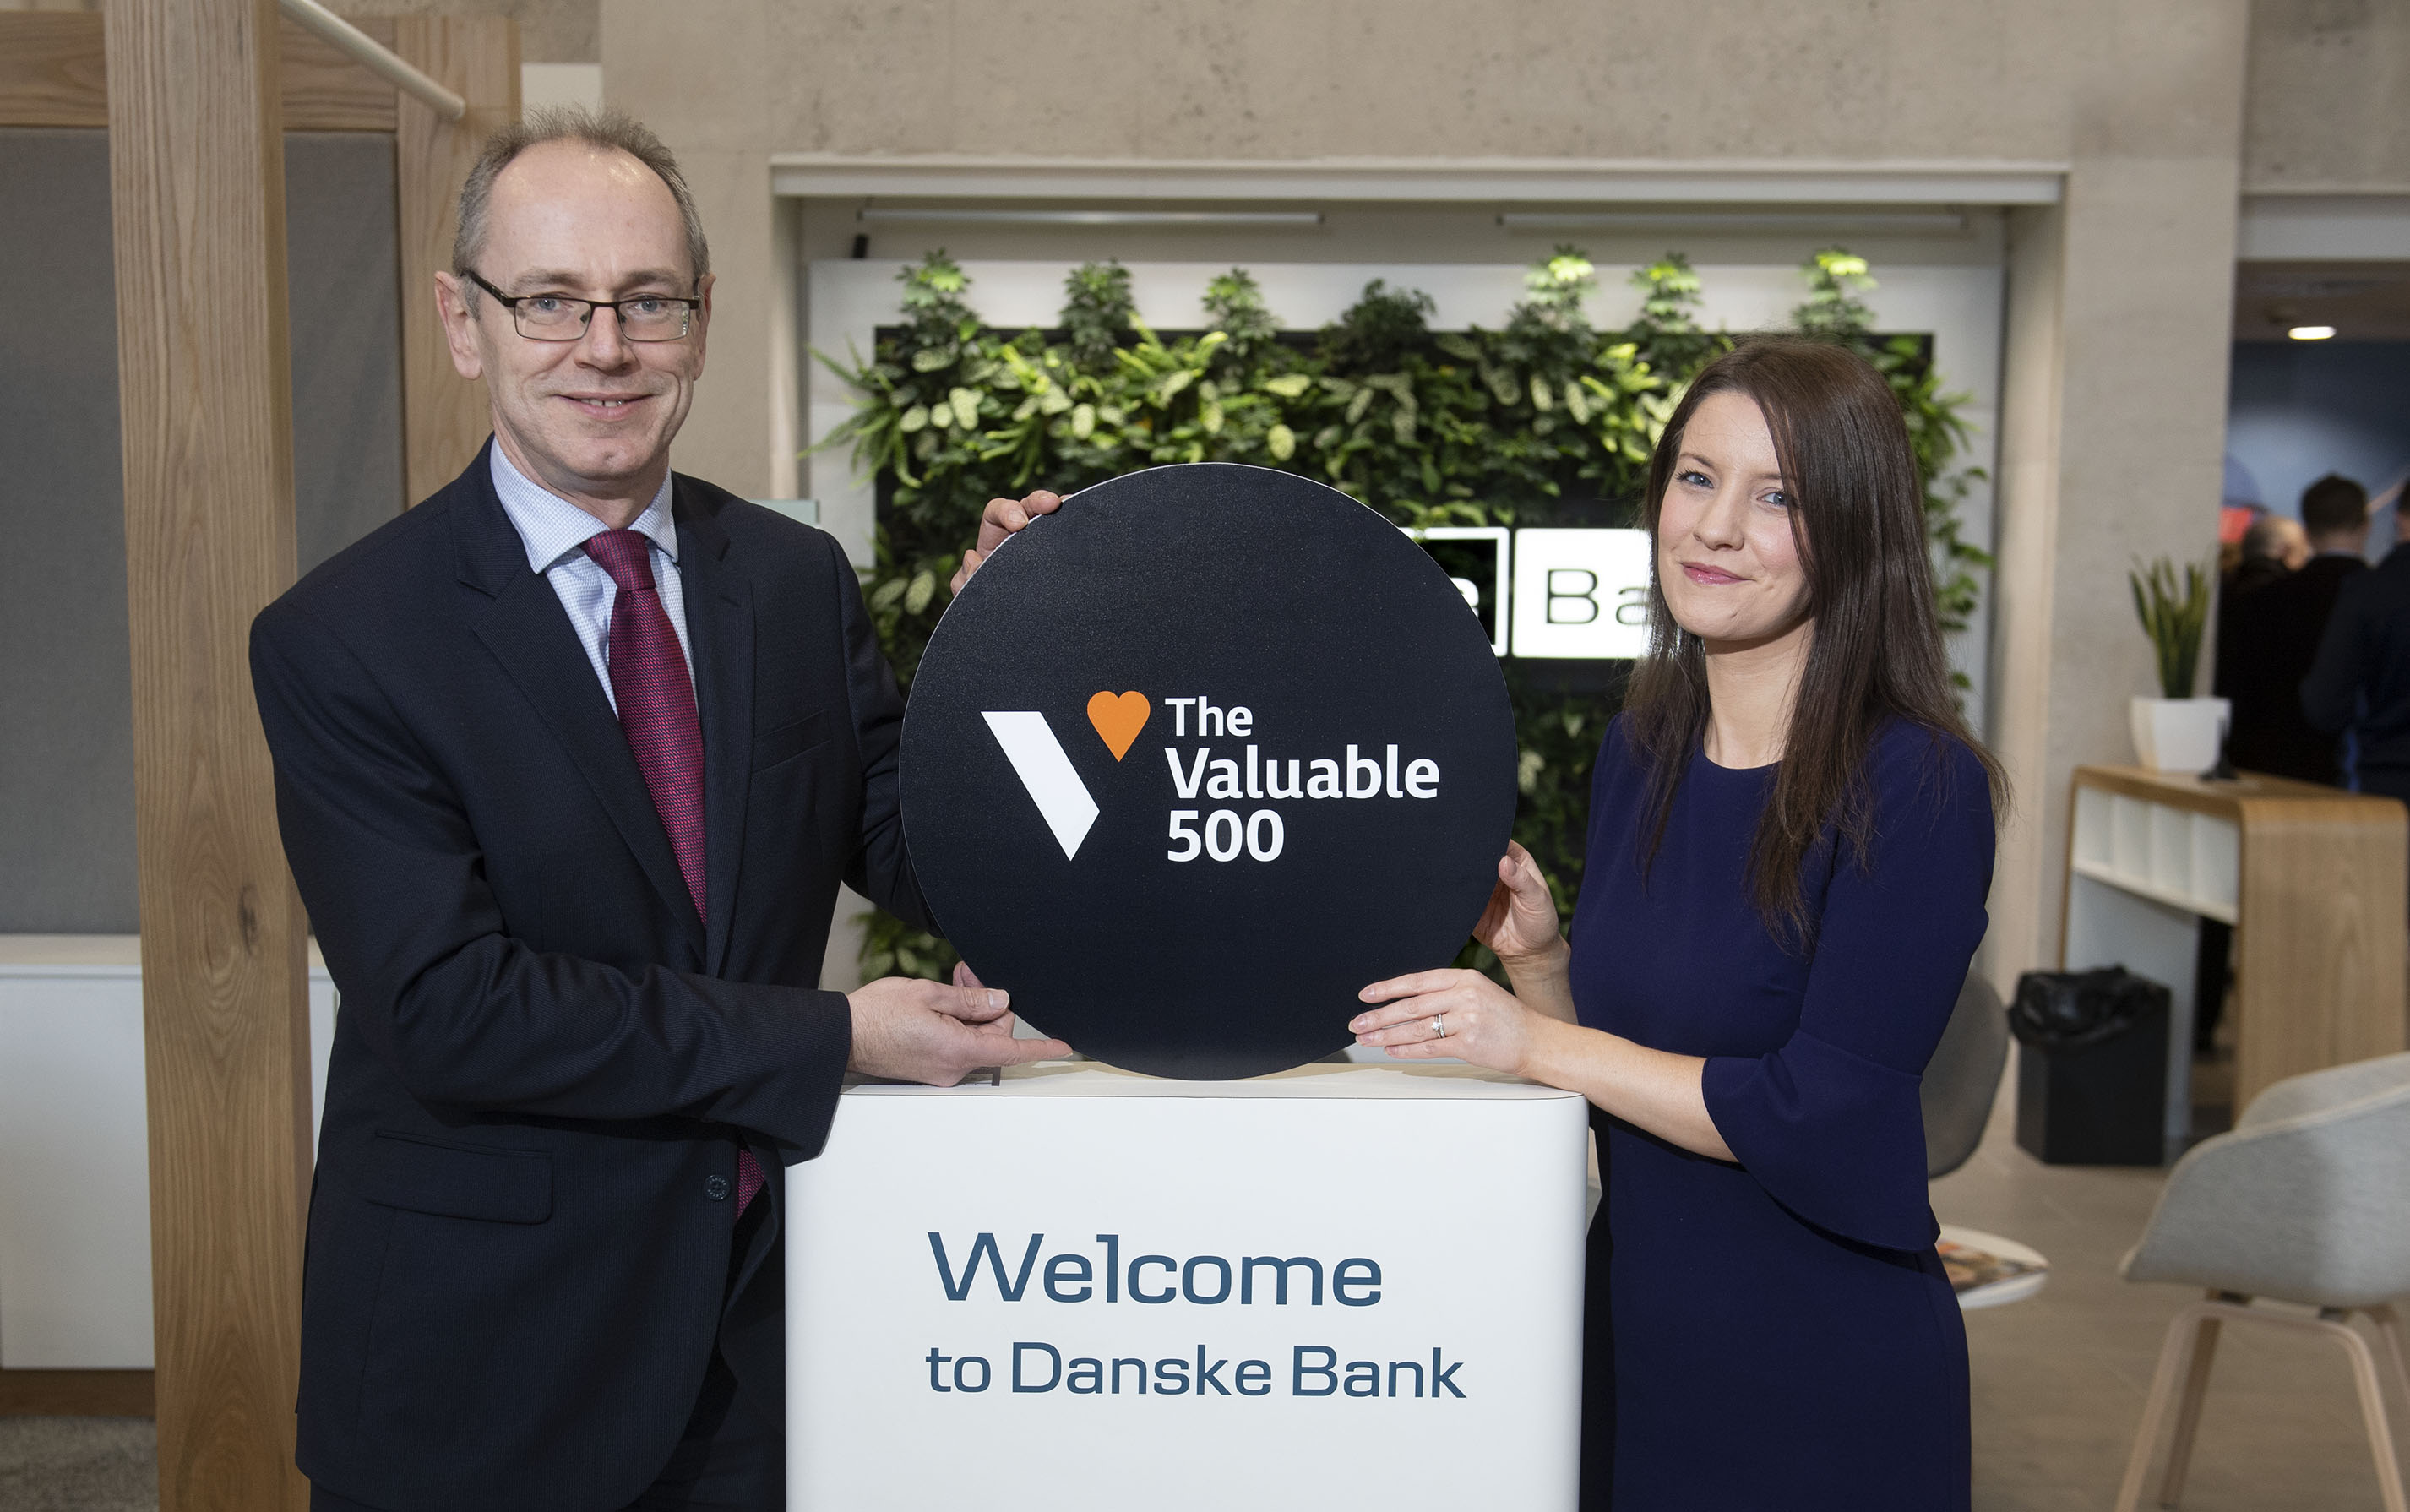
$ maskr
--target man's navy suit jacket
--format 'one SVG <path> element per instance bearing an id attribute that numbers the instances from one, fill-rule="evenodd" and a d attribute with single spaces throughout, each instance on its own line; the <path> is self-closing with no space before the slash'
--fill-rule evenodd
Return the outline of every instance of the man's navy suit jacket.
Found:
<path id="1" fill-rule="evenodd" d="M 896 791 L 902 706 L 845 557 L 828 536 L 680 474 L 672 493 L 705 764 L 707 924 L 698 916 L 630 747 L 553 587 L 530 567 L 481 456 L 457 481 L 313 571 L 254 621 L 252 671 L 275 769 L 283 842 L 340 997 L 309 1222 L 298 1460 L 327 1490 L 394 1512 L 588 1512 L 631 1502 L 664 1465 L 692 1410 L 716 1339 L 748 1385 L 784 1400 L 778 1224 L 783 1167 L 821 1148 L 850 1049 L 847 999 L 815 989 L 839 880 L 917 923 L 926 918 L 906 853 Z M 729 1285 L 738 1141 L 760 1154 L 771 1210 Z"/>
<path id="2" fill-rule="evenodd" d="M 2336 733 L 2350 727 L 2357 740 L 2359 776 L 2377 780 L 2373 790 L 2396 795 L 2410 779 L 2410 542 L 2396 545 L 2374 571 L 2354 576 L 2341 592 L 2309 673 L 2298 690 L 2303 711 L 2314 727 Z"/>

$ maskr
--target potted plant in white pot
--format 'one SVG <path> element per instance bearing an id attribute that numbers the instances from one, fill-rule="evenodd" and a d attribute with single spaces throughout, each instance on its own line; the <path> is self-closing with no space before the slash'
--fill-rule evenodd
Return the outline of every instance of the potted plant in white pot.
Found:
<path id="1" fill-rule="evenodd" d="M 2157 770 L 2205 773 L 2217 765 L 2231 705 L 2226 698 L 2192 696 L 2210 605 L 2212 574 L 2204 564 L 2189 563 L 2184 568 L 2181 589 L 2175 566 L 2164 558 L 2128 574 L 2137 614 L 2153 645 L 2163 697 L 2134 696 L 2130 704 L 2131 730 L 2140 763 Z"/>

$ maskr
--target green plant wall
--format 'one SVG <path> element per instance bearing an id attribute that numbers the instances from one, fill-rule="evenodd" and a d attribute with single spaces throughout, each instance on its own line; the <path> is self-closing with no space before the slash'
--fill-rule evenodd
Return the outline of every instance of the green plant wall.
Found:
<path id="1" fill-rule="evenodd" d="M 987 499 L 1043 487 L 1064 494 L 1123 472 L 1167 463 L 1224 460 L 1285 469 L 1337 487 L 1403 525 L 1635 524 L 1649 454 L 1687 380 L 1730 342 L 1696 324 L 1701 281 L 1679 253 L 1637 270 L 1641 313 L 1623 330 L 1594 330 L 1583 313 L 1597 273 L 1580 250 L 1564 246 L 1529 269 L 1525 296 L 1501 330 L 1430 331 L 1430 297 L 1373 281 L 1341 320 L 1313 334 L 1283 332 L 1243 269 L 1212 280 L 1203 297 L 1211 329 L 1159 336 L 1136 316 L 1125 269 L 1091 263 L 1069 275 L 1058 330 L 1006 332 L 984 326 L 962 269 L 938 251 L 901 272 L 905 323 L 845 364 L 821 356 L 859 397 L 857 413 L 820 445 L 847 449 L 880 489 L 875 561 L 864 586 L 878 632 L 900 682 L 908 686 Z M 1983 552 L 1960 537 L 1956 507 L 1977 472 L 1955 465 L 1967 437 L 1961 395 L 1943 392 L 1923 337 L 1874 335 L 1862 295 L 1875 285 L 1863 258 L 1831 248 L 1805 264 L 1797 327 L 1858 348 L 1885 373 L 1901 401 L 1924 476 L 1943 628 L 1963 629 L 1974 612 Z M 1567 677 L 1561 664 L 1505 662 L 1521 747 L 1517 837 L 1539 858 L 1566 910 L 1580 883 L 1590 764 L 1621 688 L 1615 677 Z M 878 913 L 864 933 L 863 972 L 942 977 L 955 960 L 948 944 Z M 1485 952 L 1468 946 L 1463 961 L 1488 967 Z"/>

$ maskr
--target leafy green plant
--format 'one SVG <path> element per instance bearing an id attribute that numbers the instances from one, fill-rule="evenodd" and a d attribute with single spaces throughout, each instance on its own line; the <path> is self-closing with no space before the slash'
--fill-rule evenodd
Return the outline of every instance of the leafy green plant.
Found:
<path id="1" fill-rule="evenodd" d="M 1069 275 L 1058 331 L 1003 332 L 981 325 L 960 267 L 938 252 L 902 271 L 904 324 L 879 333 L 871 356 L 826 361 L 855 391 L 860 408 L 820 445 L 849 450 L 880 491 L 875 562 L 864 582 L 872 617 L 899 680 L 908 687 L 986 499 L 1041 486 L 1066 493 L 1139 467 L 1223 459 L 1292 471 L 1341 488 L 1402 525 L 1636 524 L 1648 457 L 1690 377 L 1731 342 L 1697 325 L 1701 281 L 1685 257 L 1674 253 L 1634 273 L 1642 309 L 1623 330 L 1597 331 L 1586 312 L 1598 274 L 1581 249 L 1561 245 L 1528 270 L 1525 297 L 1499 330 L 1430 331 L 1430 296 L 1374 280 L 1342 318 L 1311 337 L 1282 334 L 1252 275 L 1235 268 L 1206 286 L 1206 331 L 1158 334 L 1136 316 L 1125 268 L 1091 263 Z M 1945 629 L 1964 629 L 1977 603 L 1976 570 L 1990 559 L 1959 536 L 1955 507 L 1977 472 L 1954 465 L 1967 439 L 1963 396 L 1942 392 L 1921 338 L 1876 336 L 1861 294 L 1873 285 L 1863 261 L 1834 249 L 1810 260 L 1798 324 L 1861 351 L 1899 395 L 1924 477 Z M 1581 883 L 1590 763 L 1606 723 L 1622 703 L 1619 678 L 1572 686 L 1546 663 L 1504 663 L 1520 744 L 1516 837 L 1536 855 L 1566 909 Z M 942 978 L 956 959 L 949 944 L 879 913 L 866 926 L 863 970 Z M 1461 961 L 1488 967 L 1488 952 L 1469 946 Z"/>
<path id="2" fill-rule="evenodd" d="M 1365 372 L 1398 369 L 1409 354 L 1419 352 L 1430 343 L 1427 317 L 1436 308 L 1433 299 L 1421 290 L 1389 289 L 1383 279 L 1370 282 L 1358 301 L 1341 320 L 1324 331 L 1319 352 L 1322 358 L 1334 371 Z"/>
<path id="3" fill-rule="evenodd" d="M 1808 265 L 1808 295 L 1793 312 L 1793 322 L 1802 332 L 1812 335 L 1847 337 L 1867 329 L 1871 322 L 1871 310 L 1860 297 L 1878 288 L 1866 259 L 1837 246 L 1814 253 Z"/>
<path id="4" fill-rule="evenodd" d="M 2199 653 L 2209 612 L 2214 563 L 2186 563 L 2180 587 L 2175 564 L 2163 557 L 2146 566 L 2138 561 L 2127 576 L 2137 615 L 2153 646 L 2159 680 L 2165 698 L 2183 699 L 2193 696 Z"/>
<path id="5" fill-rule="evenodd" d="M 1215 355 L 1214 364 L 1218 371 L 1241 371 L 1262 354 L 1266 346 L 1276 339 L 1281 324 L 1265 304 L 1257 280 L 1243 269 L 1234 269 L 1209 281 L 1202 302 L 1208 316 L 1210 329 L 1223 333 L 1227 340 Z"/>
<path id="6" fill-rule="evenodd" d="M 1060 313 L 1070 358 L 1085 372 L 1110 371 L 1118 343 L 1129 327 L 1136 310 L 1128 270 L 1116 261 L 1083 265 L 1066 277 L 1066 302 Z"/>

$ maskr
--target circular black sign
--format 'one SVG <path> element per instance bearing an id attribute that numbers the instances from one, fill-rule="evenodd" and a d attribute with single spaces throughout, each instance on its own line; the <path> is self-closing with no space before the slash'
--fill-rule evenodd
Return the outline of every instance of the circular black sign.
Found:
<path id="1" fill-rule="evenodd" d="M 1393 524 L 1338 491 L 1277 470 L 1198 463 L 1140 472 L 1082 491 L 1003 545 L 944 614 L 919 668 L 908 702 L 901 764 L 906 834 L 918 878 L 941 926 L 982 981 L 1008 989 L 1029 1021 L 1098 1060 L 1163 1076 L 1223 1080 L 1285 1069 L 1344 1048 L 1364 983 L 1450 961 L 1486 904 L 1515 814 L 1517 747 L 1509 701 L 1486 633 L 1449 576 Z"/>

